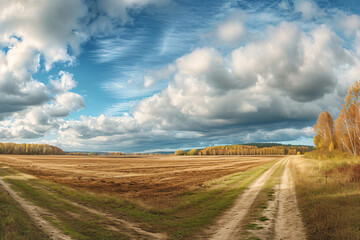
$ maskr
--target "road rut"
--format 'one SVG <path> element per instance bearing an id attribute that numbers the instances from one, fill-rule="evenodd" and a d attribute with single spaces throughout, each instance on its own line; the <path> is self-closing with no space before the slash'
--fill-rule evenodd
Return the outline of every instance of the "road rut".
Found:
<path id="1" fill-rule="evenodd" d="M 14 200 L 20 205 L 29 216 L 37 227 L 43 230 L 44 233 L 48 235 L 50 239 L 55 240 L 71 240 L 71 238 L 63 233 L 59 229 L 55 227 L 49 222 L 42 217 L 44 215 L 50 215 L 47 211 L 33 204 L 19 196 L 15 191 L 10 188 L 8 184 L 4 181 L 3 182 L 3 178 L 0 178 L 0 183 L 3 187 L 8 193 L 11 197 Z"/>
<path id="2" fill-rule="evenodd" d="M 287 239 L 302 240 L 306 240 L 306 233 L 304 227 L 297 204 L 295 188 L 290 169 L 290 163 L 296 157 L 292 156 L 288 156 L 279 161 L 253 182 L 235 202 L 232 208 L 225 212 L 219 219 L 201 238 L 219 240 L 242 239 L 244 238 L 243 233 L 244 220 L 251 208 L 257 196 L 264 185 L 281 163 L 284 167 L 281 177 L 281 183 L 275 187 L 275 200 L 270 205 L 266 215 L 270 219 L 264 223 L 263 230 L 254 230 L 254 235 L 260 239 L 270 239 L 283 240 Z"/>
<path id="3" fill-rule="evenodd" d="M 223 215 L 212 228 L 208 231 L 206 235 L 211 235 L 204 238 L 207 238 L 217 240 L 235 239 L 240 237 L 241 223 L 251 206 L 259 192 L 265 183 L 275 170 L 285 159 L 285 158 L 276 163 L 252 183 L 248 187 L 239 197 L 235 202 L 232 208 L 225 212 Z"/>

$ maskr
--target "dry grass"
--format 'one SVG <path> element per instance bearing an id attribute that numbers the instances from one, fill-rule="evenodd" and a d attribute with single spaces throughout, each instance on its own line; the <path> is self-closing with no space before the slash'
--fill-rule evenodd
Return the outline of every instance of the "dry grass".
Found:
<path id="1" fill-rule="evenodd" d="M 120 233 L 113 231 L 102 217 L 87 213 L 76 207 L 69 205 L 67 201 L 76 202 L 89 207 L 103 211 L 119 218 L 138 223 L 145 230 L 168 234 L 171 239 L 188 239 L 205 226 L 211 224 L 213 220 L 229 207 L 237 196 L 255 179 L 274 164 L 279 157 L 236 157 L 220 156 L 198 157 L 160 157 L 112 158 L 48 156 L 35 157 L 29 156 L 0 156 L 0 161 L 19 169 L 6 168 L 0 169 L 0 175 L 6 176 L 7 182 L 25 198 L 35 204 L 44 208 L 53 214 L 59 221 L 48 219 L 61 229 L 76 239 L 116 239 Z M 83 182 L 89 184 L 89 179 L 95 179 L 96 185 L 104 187 L 106 191 L 99 193 L 98 188 L 91 188 L 87 185 L 79 184 Z M 132 183 L 127 191 L 117 191 L 117 181 L 125 183 Z M 37 175 L 43 179 L 30 179 L 27 175 L 21 174 L 18 170 Z M 149 199 L 142 200 L 143 196 L 149 196 Z M 158 194 L 159 200 L 151 196 Z M 112 185 L 116 188 L 106 188 Z M 120 231 L 126 234 L 128 231 Z M 163 204 L 159 205 L 160 199 Z"/>
<path id="2" fill-rule="evenodd" d="M 359 165 L 359 159 L 347 159 L 335 158 L 328 160 L 319 160 L 302 158 L 298 158 L 292 165 L 298 200 L 300 207 L 308 232 L 308 239 L 336 239 L 347 240 L 360 239 L 360 198 Z"/>
<path id="3" fill-rule="evenodd" d="M 84 188 L 91 191 L 115 194 L 122 198 L 135 199 L 140 204 L 162 207 L 171 206 L 176 203 L 176 198 L 184 193 L 195 190 L 200 187 L 206 182 L 234 173 L 247 171 L 248 169 L 272 162 L 280 157 L 274 156 L 262 157 L 248 156 L 136 156 L 114 157 L 60 156 L 26 156 L 0 155 L 0 161 L 15 168 L 20 171 L 34 175 L 40 178 L 67 185 Z"/>

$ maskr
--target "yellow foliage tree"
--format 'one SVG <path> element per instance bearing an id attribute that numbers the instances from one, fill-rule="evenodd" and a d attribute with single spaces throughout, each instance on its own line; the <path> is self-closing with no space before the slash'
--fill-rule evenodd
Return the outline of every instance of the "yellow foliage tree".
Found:
<path id="1" fill-rule="evenodd" d="M 327 111 L 323 111 L 325 112 L 320 113 L 316 125 L 314 125 L 314 133 L 315 131 L 314 143 L 318 149 L 333 151 L 335 146 L 335 142 L 334 125 L 333 120 L 329 112 Z"/>
<path id="2" fill-rule="evenodd" d="M 360 82 L 356 81 L 353 85 L 349 87 L 347 95 L 345 99 L 345 104 L 343 104 L 341 111 L 335 125 L 335 131 L 338 144 L 342 150 L 349 153 L 355 157 L 359 152 L 360 146 L 360 107 L 359 99 L 360 95 Z"/>

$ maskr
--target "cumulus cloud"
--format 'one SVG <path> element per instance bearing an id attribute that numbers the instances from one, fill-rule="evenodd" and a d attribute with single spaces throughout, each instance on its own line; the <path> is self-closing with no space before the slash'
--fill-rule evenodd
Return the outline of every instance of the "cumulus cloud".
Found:
<path id="1" fill-rule="evenodd" d="M 345 13 L 342 11 L 338 11 L 338 13 L 336 17 L 336 21 L 338 25 L 344 32 L 347 36 L 354 36 L 360 28 L 360 16 L 353 14 L 349 15 Z"/>
<path id="2" fill-rule="evenodd" d="M 353 44 L 354 48 L 358 55 L 360 55 L 360 16 L 355 14 L 348 14 L 343 11 L 338 10 L 340 11 L 336 11 L 335 22 L 336 25 L 345 35 L 346 36 L 352 40 L 353 40 Z"/>
<path id="3" fill-rule="evenodd" d="M 76 82 L 73 78 L 73 74 L 67 72 L 61 71 L 60 71 L 58 79 L 50 79 L 50 86 L 54 92 L 61 92 L 70 90 L 76 87 L 77 83 Z"/>
<path id="4" fill-rule="evenodd" d="M 81 26 L 78 19 L 85 16 L 86 12 L 86 7 L 81 0 L 67 1 L 58 0 L 50 2 L 45 0 L 37 1 L 28 1 L 17 0 L 13 1 L 6 1 L 2 3 L 0 16 L 1 15 L 0 39 L 3 44 L 9 44 L 13 35 L 21 39 L 22 44 L 43 54 L 45 59 L 45 66 L 48 71 L 54 62 L 60 61 L 67 62 L 71 62 L 75 59 L 68 53 L 68 46 L 72 49 L 73 53 L 78 54 L 80 50 L 80 46 L 86 36 L 81 31 Z"/>
<path id="5" fill-rule="evenodd" d="M 352 58 L 349 52 L 341 46 L 341 42 L 335 33 L 327 27 L 323 25 L 318 27 L 309 33 L 301 32 L 296 25 L 284 22 L 277 27 L 269 27 L 267 39 L 261 41 L 249 44 L 236 50 L 232 54 L 232 59 L 234 71 L 239 77 L 242 77 L 253 83 L 257 81 L 261 78 L 265 79 L 268 85 L 282 90 L 294 100 L 304 102 L 314 100 L 334 91 L 336 84 L 335 68 L 352 63 Z"/>
<path id="6" fill-rule="evenodd" d="M 131 24 L 133 14 L 146 6 L 164 4 L 168 1 L 145 0 L 63 1 L 26 1 L 17 0 L 0 2 L 0 109 L 0 139 L 22 139 L 43 137 L 49 134 L 59 135 L 55 143 L 69 150 L 150 150 L 154 145 L 170 147 L 231 143 L 258 141 L 283 141 L 312 136 L 311 126 L 318 114 L 326 108 L 335 114 L 344 96 L 347 86 L 359 76 L 360 62 L 355 52 L 360 49 L 345 47 L 343 40 L 329 25 L 313 24 L 304 30 L 300 24 L 288 22 L 270 25 L 260 34 L 255 33 L 249 38 L 244 22 L 244 12 L 235 12 L 216 25 L 213 30 L 217 41 L 203 47 L 193 46 L 189 53 L 179 57 L 162 69 L 151 71 L 144 77 L 141 88 L 134 90 L 127 88 L 132 83 L 116 82 L 108 85 L 109 88 L 121 88 L 126 96 L 133 97 L 136 101 L 115 105 L 107 111 L 123 115 L 119 116 L 100 115 L 96 117 L 84 116 L 77 120 L 63 120 L 66 116 L 85 107 L 84 97 L 72 91 L 77 85 L 72 73 L 62 71 L 50 78 L 48 83 L 34 79 L 40 69 L 50 70 L 55 63 L 73 64 L 81 51 L 81 46 L 90 39 L 111 34 L 123 24 Z M 338 21 L 338 27 L 360 47 L 359 16 L 344 14 Z M 294 11 L 300 13 L 307 22 L 324 14 L 314 1 L 298 0 L 294 2 Z M 158 81 L 166 81 L 166 87 L 154 94 L 151 87 Z M 289 9 L 288 1 L 282 1 L 278 7 Z M 122 110 L 133 107 L 131 115 Z M 148 97 L 143 98 L 145 92 Z"/>
<path id="7" fill-rule="evenodd" d="M 245 14 L 243 11 L 236 11 L 230 15 L 227 19 L 218 26 L 216 31 L 216 35 L 220 43 L 230 44 L 234 45 L 238 45 L 242 42 L 241 41 L 245 36 L 247 32 L 244 24 Z"/>
<path id="8" fill-rule="evenodd" d="M 278 5 L 279 8 L 285 10 L 286 10 L 290 9 L 290 5 L 288 1 L 286 0 L 282 0 Z"/>
<path id="9" fill-rule="evenodd" d="M 166 142 L 167 146 L 192 142 L 215 142 L 220 138 L 223 142 L 232 143 L 255 141 L 283 141 L 312 136 L 311 124 L 325 107 L 334 114 L 344 96 L 339 91 L 341 85 L 346 81 L 350 82 L 356 74 L 359 65 L 354 55 L 343 47 L 340 37 L 325 25 L 320 25 L 309 31 L 305 32 L 292 23 L 284 22 L 276 26 L 269 26 L 264 36 L 224 55 L 217 49 L 209 47 L 198 48 L 176 60 L 172 65 L 169 85 L 164 90 L 138 102 L 131 116 L 127 115 L 117 117 L 105 116 L 85 118 L 78 121 L 66 122 L 61 129 L 61 139 L 71 139 L 80 145 L 86 141 L 95 145 L 111 141 L 118 141 L 118 146 L 126 149 L 130 143 L 143 150 L 151 148 L 150 139 L 156 139 L 159 143 Z M 60 140 L 60 144 L 66 144 Z"/>
<path id="10" fill-rule="evenodd" d="M 176 70 L 176 68 L 175 64 L 169 64 L 169 65 L 163 68 L 156 70 L 149 71 L 144 77 L 144 87 L 146 88 L 150 87 L 160 80 L 164 80 L 169 79 Z"/>
<path id="11" fill-rule="evenodd" d="M 13 0 L 15 1 L 0 1 L 0 134 L 1 139 L 33 138 L 44 136 L 47 132 L 57 129 L 62 117 L 68 116 L 71 112 L 82 109 L 85 105 L 83 96 L 69 91 L 76 87 L 76 82 L 71 73 L 61 71 L 56 79 L 50 79 L 48 85 L 32 77 L 43 67 L 48 72 L 55 63 L 73 64 L 80 53 L 82 44 L 97 34 L 111 34 L 119 24 L 116 20 L 121 18 L 124 23 L 129 20 L 127 16 L 130 9 L 138 10 L 149 4 L 157 4 L 165 1 L 159 0 L 140 1 L 136 0 L 118 1 L 104 1 L 60 0 L 48 1 L 44 0 L 36 1 Z"/>
<path id="12" fill-rule="evenodd" d="M 297 12 L 301 13 L 303 18 L 306 20 L 310 20 L 317 16 L 318 15 L 320 10 L 319 9 L 316 3 L 310 0 L 295 0 L 294 3 L 294 11 Z"/>

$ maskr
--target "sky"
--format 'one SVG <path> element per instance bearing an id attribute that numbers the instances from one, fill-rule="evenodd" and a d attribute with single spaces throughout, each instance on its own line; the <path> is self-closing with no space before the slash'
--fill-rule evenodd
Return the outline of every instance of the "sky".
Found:
<path id="1" fill-rule="evenodd" d="M 172 151 L 176 149 L 203 148 L 207 146 L 256 142 L 274 142 L 312 145 L 313 127 L 320 112 L 328 110 L 335 119 L 339 112 L 348 88 L 354 81 L 360 80 L 360 3 L 356 0 L 241 0 L 237 1 L 177 0 L 0 0 L 0 142 L 21 142 L 44 143 L 56 145 L 67 151 L 110 151 L 139 152 Z"/>

